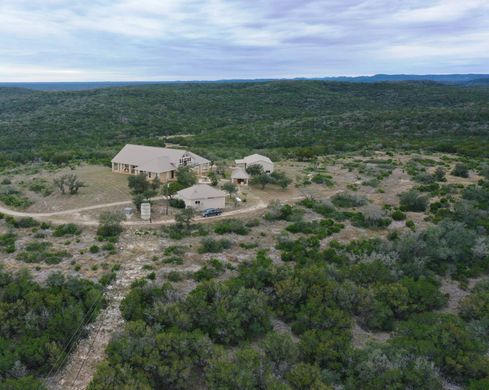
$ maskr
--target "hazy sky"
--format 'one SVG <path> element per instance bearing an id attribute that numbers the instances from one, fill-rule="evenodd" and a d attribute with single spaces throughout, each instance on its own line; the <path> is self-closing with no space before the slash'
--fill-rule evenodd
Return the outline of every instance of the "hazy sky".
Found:
<path id="1" fill-rule="evenodd" d="M 489 0 L 186 0 L 0 0 L 0 81 L 178 80 L 348 75 L 383 73 L 489 73 Z"/>

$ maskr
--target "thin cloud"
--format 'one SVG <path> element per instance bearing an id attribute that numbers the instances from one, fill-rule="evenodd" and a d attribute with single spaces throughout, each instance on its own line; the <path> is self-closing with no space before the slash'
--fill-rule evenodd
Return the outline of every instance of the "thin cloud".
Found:
<path id="1" fill-rule="evenodd" d="M 383 73 L 419 73 L 486 72 L 489 58 L 489 3 L 484 0 L 413 0 L 409 1 L 367 0 L 220 0 L 28 0 L 1 0 L 0 5 L 0 81 L 46 81 L 53 80 L 80 81 L 103 80 L 174 80 L 314 76 Z"/>

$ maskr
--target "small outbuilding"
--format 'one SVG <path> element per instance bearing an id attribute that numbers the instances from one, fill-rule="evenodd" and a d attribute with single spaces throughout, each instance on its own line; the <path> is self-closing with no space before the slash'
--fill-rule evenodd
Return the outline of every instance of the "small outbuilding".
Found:
<path id="1" fill-rule="evenodd" d="M 186 207 L 191 207 L 201 211 L 209 208 L 224 209 L 225 207 L 225 199 L 228 194 L 207 184 L 197 184 L 195 185 L 177 192 L 176 197 L 184 201 Z"/>
<path id="2" fill-rule="evenodd" d="M 239 167 L 235 169 L 234 169 L 231 175 L 231 181 L 233 184 L 240 185 L 248 185 L 249 181 L 249 174 L 243 168 Z"/>
<path id="3" fill-rule="evenodd" d="M 274 169 L 274 165 L 270 158 L 259 154 L 252 154 L 254 155 L 247 156 L 242 159 L 235 160 L 235 163 L 238 168 L 246 169 L 248 167 L 252 165 L 258 165 L 262 166 L 264 173 L 272 173 Z"/>

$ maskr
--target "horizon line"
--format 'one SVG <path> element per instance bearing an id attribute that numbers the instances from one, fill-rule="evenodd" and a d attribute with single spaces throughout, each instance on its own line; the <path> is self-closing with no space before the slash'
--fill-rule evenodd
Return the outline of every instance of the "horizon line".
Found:
<path id="1" fill-rule="evenodd" d="M 56 83 L 60 84 L 65 83 L 172 83 L 227 82 L 252 81 L 273 81 L 296 80 L 309 80 L 332 79 L 342 79 L 371 78 L 379 76 L 402 76 L 409 77 L 464 76 L 489 76 L 489 73 L 404 73 L 376 73 L 374 74 L 344 75 L 332 76 L 304 76 L 282 77 L 267 77 L 245 78 L 206 79 L 192 79 L 184 80 L 180 79 L 170 80 L 152 80 L 136 79 L 126 80 L 122 79 L 116 80 L 107 80 L 63 81 L 0 81 L 0 84 L 49 84 Z"/>

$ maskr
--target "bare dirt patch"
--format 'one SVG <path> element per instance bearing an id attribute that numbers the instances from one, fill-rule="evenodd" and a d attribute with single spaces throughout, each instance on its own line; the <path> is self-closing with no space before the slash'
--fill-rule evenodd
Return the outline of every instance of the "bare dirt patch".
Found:
<path id="1" fill-rule="evenodd" d="M 378 342 L 383 343 L 391 338 L 391 334 L 387 332 L 373 332 L 367 331 L 360 327 L 356 321 L 355 321 L 352 327 L 352 336 L 353 340 L 352 342 L 354 347 L 360 349 L 365 347 L 368 342 Z"/>

